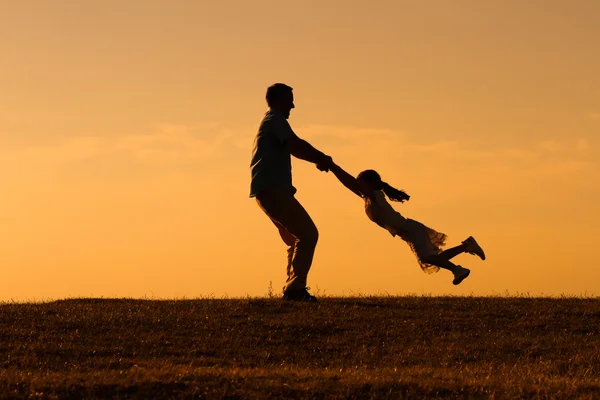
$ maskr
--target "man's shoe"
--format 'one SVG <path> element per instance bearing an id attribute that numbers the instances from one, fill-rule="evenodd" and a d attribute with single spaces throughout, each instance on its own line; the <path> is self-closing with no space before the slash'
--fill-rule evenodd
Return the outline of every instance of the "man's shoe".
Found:
<path id="1" fill-rule="evenodd" d="M 283 293 L 283 300 L 295 301 L 304 302 L 317 302 L 317 298 L 311 295 L 308 291 L 309 288 L 306 288 L 302 290 L 293 290 L 295 291 L 289 290 Z"/>
<path id="2" fill-rule="evenodd" d="M 457 266 L 457 268 L 454 272 L 454 277 L 453 284 L 456 285 L 460 284 L 461 282 L 469 276 L 470 272 L 470 270 L 461 266 Z"/>
<path id="3" fill-rule="evenodd" d="M 462 242 L 462 243 L 465 247 L 465 251 L 471 254 L 474 254 L 478 256 L 483 260 L 485 260 L 485 254 L 483 250 L 472 236 L 471 236 Z"/>

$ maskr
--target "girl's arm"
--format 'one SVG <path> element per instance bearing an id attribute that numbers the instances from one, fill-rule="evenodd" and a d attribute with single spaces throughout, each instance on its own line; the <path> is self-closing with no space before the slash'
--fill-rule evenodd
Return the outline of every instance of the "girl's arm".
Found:
<path id="1" fill-rule="evenodd" d="M 333 162 L 331 170 L 341 183 L 345 186 L 350 190 L 360 197 L 374 198 L 374 192 L 372 188 L 364 184 L 349 174 L 339 166 Z"/>

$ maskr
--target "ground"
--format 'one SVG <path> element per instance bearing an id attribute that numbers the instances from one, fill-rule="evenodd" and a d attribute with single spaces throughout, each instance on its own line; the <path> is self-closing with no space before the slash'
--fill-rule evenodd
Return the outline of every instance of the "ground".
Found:
<path id="1" fill-rule="evenodd" d="M 46 303 L 0 304 L 0 398 L 220 398 L 455 398 L 600 398 L 600 298 L 413 297 L 378 297 L 324 298 L 317 304 L 300 304 L 269 298 L 177 300 L 170 301 L 123 299 L 71 299 Z"/>

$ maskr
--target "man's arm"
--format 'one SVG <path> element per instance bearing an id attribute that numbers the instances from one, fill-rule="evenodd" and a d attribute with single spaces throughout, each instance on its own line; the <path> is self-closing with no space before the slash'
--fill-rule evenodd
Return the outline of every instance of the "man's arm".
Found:
<path id="1" fill-rule="evenodd" d="M 288 141 L 290 148 L 290 153 L 295 157 L 315 164 L 322 170 L 329 170 L 333 162 L 332 158 L 318 150 L 306 141 L 300 138 L 296 134 L 292 134 Z"/>

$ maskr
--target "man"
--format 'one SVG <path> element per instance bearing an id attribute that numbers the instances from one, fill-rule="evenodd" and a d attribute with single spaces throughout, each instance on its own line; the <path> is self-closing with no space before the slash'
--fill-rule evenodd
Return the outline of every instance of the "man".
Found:
<path id="1" fill-rule="evenodd" d="M 267 89 L 266 100 L 269 108 L 262 120 L 255 138 L 251 164 L 251 183 L 250 198 L 255 197 L 259 206 L 277 227 L 282 239 L 287 246 L 287 278 L 283 296 L 284 300 L 303 301 L 316 301 L 316 298 L 309 293 L 307 287 L 307 276 L 311 266 L 315 249 L 318 239 L 318 231 L 310 216 L 295 197 L 296 189 L 292 184 L 291 156 L 314 163 L 322 171 L 328 171 L 333 162 L 332 158 L 319 151 L 307 142 L 301 139 L 294 133 L 287 120 L 289 118 L 291 109 L 295 108 L 292 88 L 282 83 L 275 83 Z"/>

